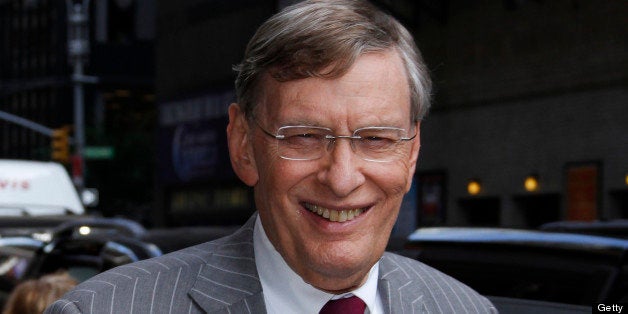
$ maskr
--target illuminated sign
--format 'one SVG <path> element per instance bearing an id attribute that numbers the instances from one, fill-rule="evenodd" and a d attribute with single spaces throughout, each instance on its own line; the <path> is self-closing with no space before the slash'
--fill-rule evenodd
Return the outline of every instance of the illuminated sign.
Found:
<path id="1" fill-rule="evenodd" d="M 226 137 L 226 129 L 228 122 L 227 110 L 230 103 L 234 101 L 235 96 L 233 90 L 227 90 L 191 98 L 159 104 L 158 157 L 159 178 L 162 183 L 169 184 L 215 181 L 236 178 L 231 168 Z"/>

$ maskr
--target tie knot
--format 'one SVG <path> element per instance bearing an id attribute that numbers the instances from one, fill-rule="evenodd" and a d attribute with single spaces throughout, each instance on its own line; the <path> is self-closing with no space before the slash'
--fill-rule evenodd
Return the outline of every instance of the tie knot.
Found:
<path id="1" fill-rule="evenodd" d="M 319 313 L 320 314 L 364 314 L 365 309 L 366 305 L 359 297 L 355 296 L 351 296 L 351 297 L 333 300 L 328 301 L 323 307 Z"/>

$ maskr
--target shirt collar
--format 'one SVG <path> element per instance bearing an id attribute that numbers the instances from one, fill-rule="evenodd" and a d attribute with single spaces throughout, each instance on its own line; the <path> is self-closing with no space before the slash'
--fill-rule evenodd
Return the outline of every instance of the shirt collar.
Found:
<path id="1" fill-rule="evenodd" d="M 377 293 L 379 262 L 372 267 L 364 284 L 355 290 L 345 294 L 337 296 L 320 290 L 307 283 L 290 268 L 269 240 L 258 216 L 254 228 L 254 248 L 256 265 L 262 287 L 267 310 L 268 313 L 318 313 L 325 303 L 331 299 L 341 298 L 352 294 L 358 296 L 365 302 L 370 313 L 376 312 L 378 298 Z"/>

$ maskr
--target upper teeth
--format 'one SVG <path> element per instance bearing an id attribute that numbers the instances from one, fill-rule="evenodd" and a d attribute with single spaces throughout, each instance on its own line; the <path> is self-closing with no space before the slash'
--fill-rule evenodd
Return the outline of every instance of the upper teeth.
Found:
<path id="1" fill-rule="evenodd" d="M 328 219 L 333 222 L 342 222 L 351 220 L 355 218 L 360 215 L 363 211 L 363 209 L 357 209 L 339 210 L 341 211 L 328 209 L 324 207 L 316 205 L 310 204 L 305 204 L 305 207 L 309 210 L 323 217 Z"/>

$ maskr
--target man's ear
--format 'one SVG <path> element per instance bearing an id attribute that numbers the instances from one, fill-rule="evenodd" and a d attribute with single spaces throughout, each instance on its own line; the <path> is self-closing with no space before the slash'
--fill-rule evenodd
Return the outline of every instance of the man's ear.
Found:
<path id="1" fill-rule="evenodd" d="M 249 186 L 254 186 L 257 184 L 259 177 L 253 153 L 253 148 L 249 136 L 249 126 L 243 110 L 238 104 L 232 103 L 229 107 L 229 123 L 227 127 L 227 134 L 229 151 L 232 167 L 236 174 L 243 182 Z"/>
<path id="2" fill-rule="evenodd" d="M 420 149 L 420 121 L 416 123 L 416 135 L 415 139 L 411 142 L 412 150 L 410 155 L 407 184 L 406 189 L 406 193 L 410 190 L 415 171 Z"/>

